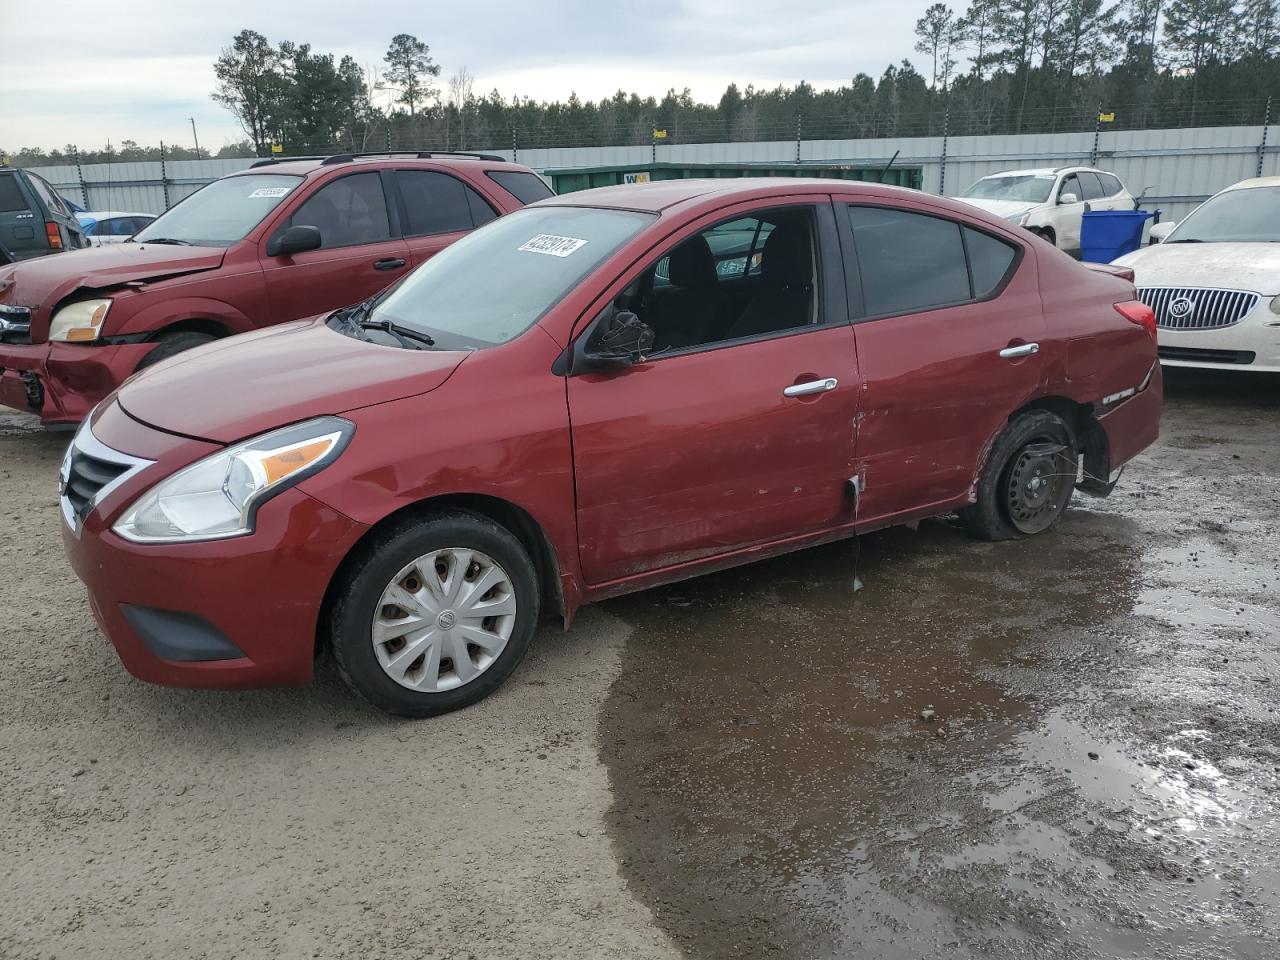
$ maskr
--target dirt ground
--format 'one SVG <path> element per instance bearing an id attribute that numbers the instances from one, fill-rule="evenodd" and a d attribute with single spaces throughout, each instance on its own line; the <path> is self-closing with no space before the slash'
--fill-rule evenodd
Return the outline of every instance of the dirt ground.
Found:
<path id="1" fill-rule="evenodd" d="M 28 418 L 0 413 L 0 957 L 717 958 L 1260 958 L 1280 956 L 1280 719 L 1275 712 L 1280 656 L 1280 441 L 1280 381 L 1183 375 L 1170 378 L 1163 440 L 1131 466 L 1110 500 L 1079 498 L 1058 530 L 1028 543 L 977 544 L 945 520 L 901 529 L 610 602 L 586 611 L 569 635 L 548 629 L 505 690 L 466 712 L 419 723 L 388 720 L 346 696 L 327 662 L 311 687 L 273 692 L 196 692 L 148 687 L 127 677 L 95 626 L 60 550 L 55 484 L 65 437 L 39 433 Z"/>

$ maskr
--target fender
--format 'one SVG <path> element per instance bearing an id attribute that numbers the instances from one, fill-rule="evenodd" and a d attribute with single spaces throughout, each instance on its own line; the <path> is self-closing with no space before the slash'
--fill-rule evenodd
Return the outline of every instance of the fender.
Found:
<path id="1" fill-rule="evenodd" d="M 123 336 L 153 333 L 182 320 L 197 319 L 213 320 L 223 325 L 232 333 L 241 333 L 256 329 L 260 326 L 233 305 L 213 298 L 192 296 L 188 297 L 167 298 L 146 306 L 123 322 L 120 327 L 109 332 L 108 336 Z"/>

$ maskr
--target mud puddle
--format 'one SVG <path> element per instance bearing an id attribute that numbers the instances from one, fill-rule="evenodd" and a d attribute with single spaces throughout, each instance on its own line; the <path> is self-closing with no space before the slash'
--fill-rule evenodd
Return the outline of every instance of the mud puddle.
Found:
<path id="1" fill-rule="evenodd" d="M 694 957 L 1270 957 L 1280 952 L 1280 800 L 1280 728 L 1274 706 L 1280 677 L 1280 549 L 1274 529 L 1280 470 L 1274 399 L 1193 380 L 1172 385 L 1163 441 L 1134 465 L 1110 501 L 1078 500 L 1059 530 L 1032 542 L 982 545 L 943 521 L 863 538 L 856 569 L 866 588 L 854 592 L 854 548 L 839 544 L 612 602 L 607 609 L 633 627 L 624 670 L 606 705 L 601 738 L 616 796 L 609 820 L 625 876 L 668 932 Z"/>

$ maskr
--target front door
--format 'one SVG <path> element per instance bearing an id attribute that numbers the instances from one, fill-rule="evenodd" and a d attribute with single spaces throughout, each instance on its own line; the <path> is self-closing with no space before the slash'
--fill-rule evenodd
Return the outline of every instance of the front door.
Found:
<path id="1" fill-rule="evenodd" d="M 647 361 L 620 370 L 569 377 L 568 390 L 576 478 L 580 556 L 586 580 L 593 586 L 750 547 L 852 524 L 854 503 L 850 491 L 860 385 L 830 201 L 822 204 L 735 213 L 725 224 L 753 214 L 762 222 L 750 235 L 767 235 L 759 255 L 760 270 L 727 268 L 723 224 L 700 224 L 685 233 L 623 290 L 599 322 L 606 322 L 614 309 L 627 309 L 660 328 L 654 354 Z M 753 254 L 733 252 L 747 263 Z"/>
<path id="2" fill-rule="evenodd" d="M 861 293 L 860 318 L 854 327 L 865 392 L 858 441 L 858 470 L 862 484 L 858 521 L 865 526 L 882 525 L 931 506 L 956 501 L 968 492 L 987 446 L 1013 412 L 1035 395 L 1042 376 L 1038 346 L 1044 330 L 1034 262 L 1021 243 L 965 226 L 922 207 L 854 205 L 845 208 Z"/>
<path id="3" fill-rule="evenodd" d="M 294 225 L 314 225 L 321 231 L 322 247 L 290 256 L 263 257 L 264 277 L 275 318 L 281 321 L 311 316 L 360 302 L 403 276 L 410 268 L 408 247 L 403 239 L 393 235 L 382 178 L 375 170 L 345 176 L 322 185 L 276 230 L 277 234 Z"/>

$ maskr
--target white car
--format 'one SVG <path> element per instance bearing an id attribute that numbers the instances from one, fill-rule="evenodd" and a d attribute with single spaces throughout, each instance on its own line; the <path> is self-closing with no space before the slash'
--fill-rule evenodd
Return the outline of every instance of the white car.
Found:
<path id="1" fill-rule="evenodd" d="M 77 218 L 84 229 L 91 246 L 98 246 L 123 242 L 156 219 L 155 215 L 117 211 L 87 211 L 77 214 Z"/>
<path id="2" fill-rule="evenodd" d="M 1280 176 L 1244 180 L 1212 196 L 1178 224 L 1162 223 L 1152 229 L 1152 238 L 1163 241 L 1117 259 L 1115 265 L 1133 269 L 1140 298 L 1156 312 L 1160 359 L 1166 365 L 1280 372 Z"/>
<path id="3" fill-rule="evenodd" d="M 1090 210 L 1134 210 L 1136 205 L 1134 198 L 1114 174 L 1088 167 L 1068 166 L 1007 171 L 985 177 L 977 181 L 957 198 L 1036 233 L 1068 253 L 1079 253 L 1082 217 L 1087 205 Z"/>

